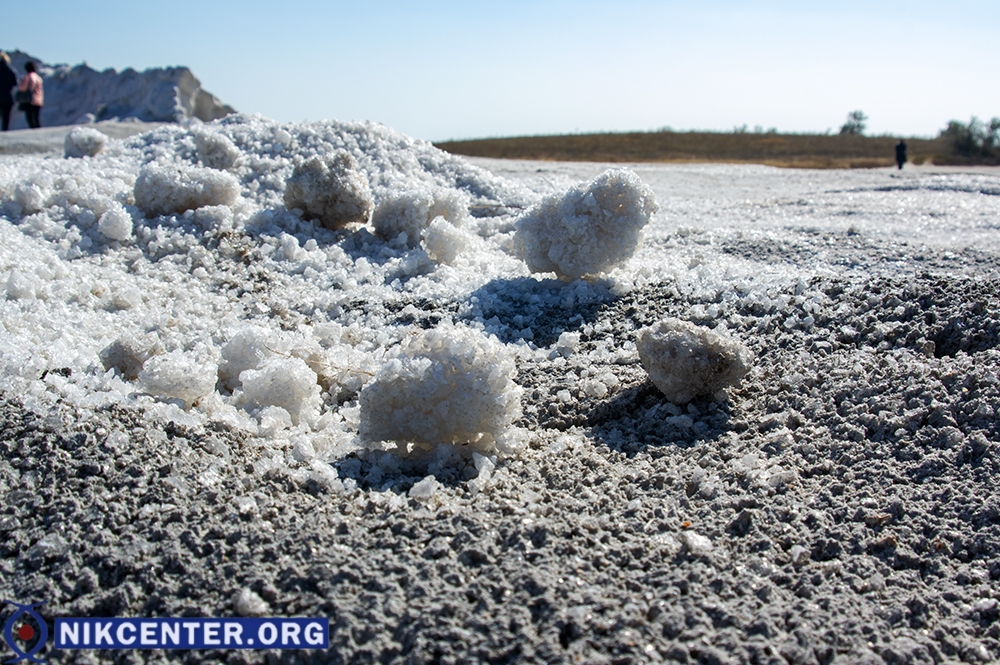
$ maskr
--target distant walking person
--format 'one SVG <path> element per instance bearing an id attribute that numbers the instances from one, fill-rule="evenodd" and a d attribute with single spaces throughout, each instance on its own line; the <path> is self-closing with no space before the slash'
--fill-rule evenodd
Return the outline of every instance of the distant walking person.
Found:
<path id="1" fill-rule="evenodd" d="M 40 111 L 44 103 L 44 96 L 42 79 L 36 72 L 35 64 L 29 61 L 25 65 L 26 74 L 21 79 L 18 85 L 18 90 L 22 92 L 29 92 L 31 96 L 29 101 L 21 104 L 19 108 L 24 111 L 29 128 L 40 128 Z"/>
<path id="2" fill-rule="evenodd" d="M 903 166 L 907 161 L 907 146 L 904 140 L 901 139 L 895 146 L 896 159 L 899 170 L 903 170 Z"/>
<path id="3" fill-rule="evenodd" d="M 11 89 L 17 85 L 17 77 L 9 65 L 10 59 L 5 52 L 0 52 L 0 120 L 2 120 L 2 131 L 8 131 L 11 110 L 13 106 L 13 98 L 11 94 Z"/>

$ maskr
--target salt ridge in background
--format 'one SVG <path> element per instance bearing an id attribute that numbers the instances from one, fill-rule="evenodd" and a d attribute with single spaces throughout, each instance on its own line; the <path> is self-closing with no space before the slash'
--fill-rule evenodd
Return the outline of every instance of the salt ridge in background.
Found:
<path id="1" fill-rule="evenodd" d="M 202 87 L 198 78 L 186 67 L 152 68 L 139 72 L 130 68 L 120 72 L 112 68 L 99 72 L 84 64 L 72 66 L 66 64 L 50 65 L 18 50 L 6 51 L 11 60 L 11 67 L 20 78 L 24 73 L 24 64 L 30 61 L 35 63 L 44 85 L 45 102 L 41 115 L 43 127 L 70 125 L 113 120 L 147 122 L 180 122 L 193 118 L 209 122 L 234 112 L 233 108 L 223 103 Z M 12 111 L 10 129 L 15 130 L 28 128 L 23 114 L 16 109 Z"/>

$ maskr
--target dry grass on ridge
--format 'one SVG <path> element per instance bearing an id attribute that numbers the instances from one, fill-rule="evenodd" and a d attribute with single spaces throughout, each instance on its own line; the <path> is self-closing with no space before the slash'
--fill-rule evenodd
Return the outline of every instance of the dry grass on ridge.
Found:
<path id="1" fill-rule="evenodd" d="M 498 138 L 435 143 L 437 147 L 454 154 L 497 158 L 563 161 L 688 163 L 693 162 L 752 163 L 795 168 L 874 168 L 894 165 L 896 137 L 868 137 L 864 136 L 754 133 L 671 132 L 663 131 Z M 948 147 L 943 139 L 907 139 L 910 161 L 919 164 L 929 160 L 941 164 Z"/>

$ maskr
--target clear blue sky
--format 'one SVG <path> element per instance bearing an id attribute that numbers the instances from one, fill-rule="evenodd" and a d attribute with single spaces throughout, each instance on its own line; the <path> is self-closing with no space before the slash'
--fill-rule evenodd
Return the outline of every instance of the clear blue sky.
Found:
<path id="1" fill-rule="evenodd" d="M 636 0 L 600 1 L 409 2 L 281 0 L 228 2 L 208 0 L 99 0 L 95 2 L 0 0 L 0 48 L 19 48 L 49 63 L 87 63 L 96 69 L 188 65 L 206 89 L 241 111 L 257 112 L 282 121 L 371 119 L 427 140 L 609 130 L 688 129 L 728 130 L 743 124 L 796 132 L 837 130 L 851 110 L 862 109 L 869 117 L 869 132 L 932 136 L 951 119 L 1000 116 L 1000 3 L 995 0 L 746 1 L 658 2 Z"/>

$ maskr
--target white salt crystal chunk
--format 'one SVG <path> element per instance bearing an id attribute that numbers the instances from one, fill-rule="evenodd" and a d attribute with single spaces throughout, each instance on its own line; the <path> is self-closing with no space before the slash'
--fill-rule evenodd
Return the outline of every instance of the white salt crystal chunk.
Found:
<path id="1" fill-rule="evenodd" d="M 423 501 L 430 499 L 440 489 L 441 485 L 436 479 L 434 475 L 429 475 L 424 478 L 413 485 L 407 494 L 411 497 Z"/>
<path id="2" fill-rule="evenodd" d="M 752 356 L 742 343 L 716 331 L 676 319 L 665 319 L 656 325 L 640 330 L 636 344 L 640 359 L 651 380 L 668 400 L 677 404 L 685 404 L 698 395 L 717 395 L 730 385 L 737 385 L 748 369 Z"/>
<path id="3" fill-rule="evenodd" d="M 139 380 L 146 391 L 155 396 L 166 399 L 180 399 L 188 406 L 199 398 L 213 392 L 216 383 L 217 367 L 213 362 L 202 362 L 185 354 L 178 349 L 168 354 L 153 356 L 146 361 L 138 375 Z"/>
<path id="4" fill-rule="evenodd" d="M 705 556 L 711 553 L 714 548 L 712 541 L 707 537 L 692 530 L 682 531 L 680 535 L 681 542 L 691 556 Z"/>
<path id="5" fill-rule="evenodd" d="M 250 589 L 246 588 L 242 588 L 234 595 L 233 604 L 236 614 L 242 617 L 251 617 L 267 615 L 270 611 L 268 603 L 262 599 L 259 595 Z"/>
<path id="6" fill-rule="evenodd" d="M 98 229 L 102 235 L 111 240 L 120 241 L 124 241 L 130 238 L 133 232 L 133 222 L 132 218 L 122 205 L 112 201 L 107 211 L 100 218 L 98 222 Z"/>
<path id="7" fill-rule="evenodd" d="M 320 401 L 320 388 L 317 382 L 317 374 L 300 358 L 270 357 L 263 361 L 258 368 L 244 371 L 238 376 L 243 388 L 243 398 L 251 409 L 271 405 L 280 407 L 286 410 L 290 416 L 293 424 L 297 424 L 304 415 L 318 408 Z"/>
<path id="8" fill-rule="evenodd" d="M 360 170 L 356 161 L 351 154 L 341 151 L 329 158 L 313 157 L 295 167 L 292 175 L 287 181 L 284 196 L 285 205 L 289 209 L 301 209 L 306 219 L 317 219 L 324 228 L 336 229 L 355 222 L 366 223 L 371 215 L 373 207 L 373 200 L 366 174 Z"/>
<path id="9" fill-rule="evenodd" d="M 134 198 L 137 206 L 148 216 L 168 215 L 209 206 L 233 204 L 239 196 L 239 183 L 233 175 L 215 169 L 175 165 L 163 166 L 153 163 L 142 168 L 134 185 Z"/>
<path id="10" fill-rule="evenodd" d="M 64 140 L 64 153 L 66 158 L 81 158 L 85 156 L 94 156 L 101 152 L 106 145 L 107 137 L 101 132 L 96 129 L 88 127 L 74 127 L 66 136 Z"/>
<path id="11" fill-rule="evenodd" d="M 652 190 L 641 182 L 633 172 L 623 169 L 610 169 L 588 184 L 575 187 L 563 194 L 548 196 L 515 223 L 514 248 L 532 272 L 555 272 L 560 278 L 571 279 L 607 272 L 632 257 L 641 242 L 641 231 L 658 209 Z"/>
<path id="12" fill-rule="evenodd" d="M 467 443 L 490 450 L 494 440 L 503 433 L 520 414 L 521 388 L 514 382 L 515 368 L 513 357 L 496 338 L 462 326 L 448 326 L 426 331 L 407 339 L 388 354 L 387 359 L 374 378 L 362 391 L 358 399 L 361 411 L 360 436 L 369 441 L 405 441 L 423 444 L 423 449 L 442 443 L 454 444 Z"/>

